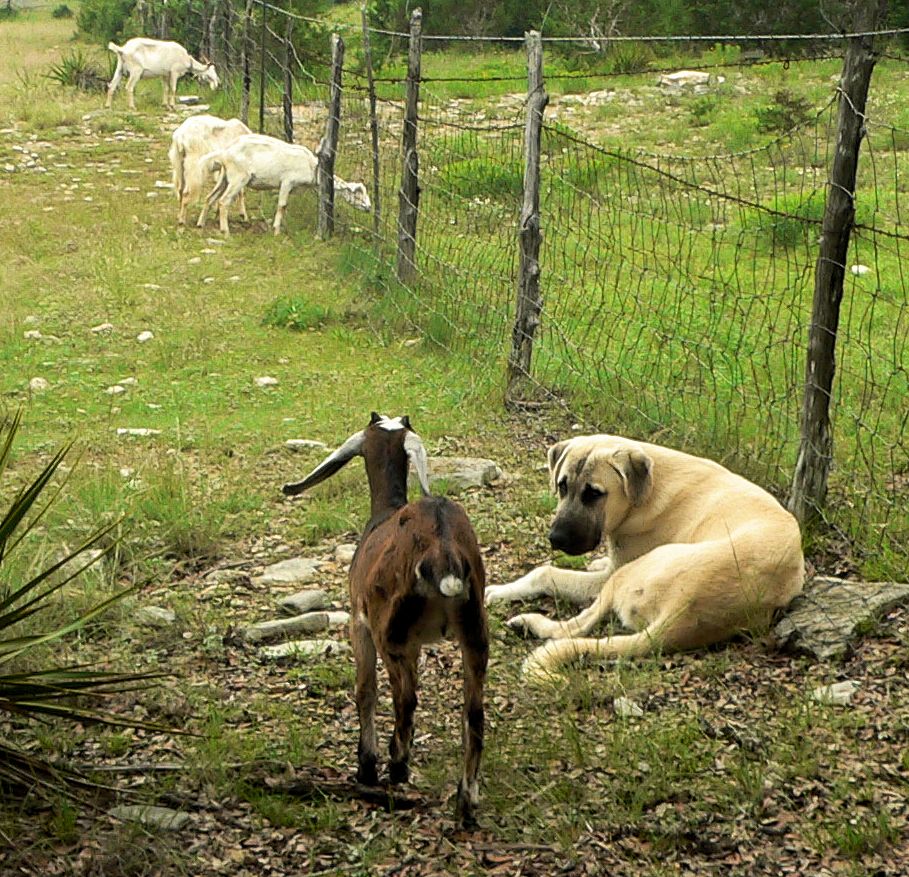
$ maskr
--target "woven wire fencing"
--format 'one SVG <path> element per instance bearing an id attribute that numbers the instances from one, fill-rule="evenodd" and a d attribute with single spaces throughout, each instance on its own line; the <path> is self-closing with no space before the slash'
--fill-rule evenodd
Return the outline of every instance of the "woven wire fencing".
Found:
<path id="1" fill-rule="evenodd" d="M 544 114 L 541 158 L 542 308 L 524 406 L 560 405 L 585 429 L 628 434 L 712 456 L 785 497 L 796 461 L 815 268 L 829 171 L 836 140 L 837 90 L 833 81 L 828 96 L 806 120 L 757 149 L 696 156 L 604 147 L 588 134 Z M 378 333 L 410 333 L 464 363 L 464 380 L 483 392 L 503 387 L 515 316 L 519 225 L 524 173 L 523 135 L 526 94 L 496 91 L 485 101 L 451 96 L 433 70 L 434 53 L 424 53 L 418 117 L 419 205 L 414 274 L 402 282 L 395 271 L 405 89 L 403 77 L 377 75 L 378 183 L 375 191 L 362 34 L 351 26 L 340 32 L 346 43 L 340 136 L 335 173 L 379 193 L 379 215 L 367 216 L 336 197 L 336 232 L 344 242 L 342 268 L 358 277 L 368 298 L 372 324 Z M 881 101 L 868 120 L 856 195 L 856 221 L 846 273 L 832 413 L 834 457 L 824 518 L 871 570 L 905 568 L 909 559 L 909 291 L 901 260 L 909 239 L 901 204 L 909 131 L 885 119 L 888 110 L 899 116 L 895 102 Z M 287 53 L 285 19 L 272 7 L 264 29 L 254 20 L 250 40 L 265 32 L 265 129 L 279 135 L 282 82 L 292 74 L 294 138 L 315 149 L 327 119 L 330 56 L 326 29 L 315 38 L 304 20 L 295 21 L 293 51 Z M 463 93 L 484 93 L 490 77 L 462 82 Z"/>

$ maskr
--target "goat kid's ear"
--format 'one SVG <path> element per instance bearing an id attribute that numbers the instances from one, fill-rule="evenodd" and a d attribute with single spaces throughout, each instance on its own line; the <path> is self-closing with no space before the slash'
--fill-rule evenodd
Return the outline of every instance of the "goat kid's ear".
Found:
<path id="1" fill-rule="evenodd" d="M 403 415 L 400 419 L 403 426 L 407 429 L 412 429 L 410 421 L 408 415 Z"/>
<path id="2" fill-rule="evenodd" d="M 412 431 L 407 431 L 404 441 L 404 449 L 416 472 L 423 495 L 430 495 L 427 453 L 418 434 Z"/>
<path id="3" fill-rule="evenodd" d="M 355 456 L 361 455 L 365 439 L 365 431 L 361 431 L 348 438 L 343 445 L 331 454 L 308 475 L 301 481 L 283 484 L 282 491 L 285 495 L 297 495 L 327 479 L 338 471 Z"/>
<path id="4" fill-rule="evenodd" d="M 379 422 L 383 419 L 381 415 L 374 411 L 372 411 L 370 419 L 370 425 L 374 425 Z"/>

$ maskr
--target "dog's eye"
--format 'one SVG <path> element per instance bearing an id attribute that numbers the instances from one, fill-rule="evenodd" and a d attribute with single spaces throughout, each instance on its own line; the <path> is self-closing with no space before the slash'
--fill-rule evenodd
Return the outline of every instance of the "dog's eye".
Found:
<path id="1" fill-rule="evenodd" d="M 563 477 L 558 483 L 557 487 L 559 496 L 561 497 L 565 497 L 567 493 L 567 478 Z"/>
<path id="2" fill-rule="evenodd" d="M 606 492 L 592 485 L 587 484 L 582 492 L 582 501 L 593 502 L 606 496 Z"/>

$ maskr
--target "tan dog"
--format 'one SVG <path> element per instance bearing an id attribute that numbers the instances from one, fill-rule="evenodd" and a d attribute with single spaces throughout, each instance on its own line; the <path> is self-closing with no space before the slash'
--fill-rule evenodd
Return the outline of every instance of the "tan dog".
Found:
<path id="1" fill-rule="evenodd" d="M 552 488 L 561 497 L 549 537 L 554 548 L 576 556 L 604 544 L 609 554 L 598 570 L 571 571 L 543 565 L 510 584 L 486 587 L 486 604 L 546 594 L 592 605 L 568 622 L 553 621 L 538 614 L 517 615 L 507 623 L 514 628 L 552 641 L 535 650 L 524 663 L 525 674 L 545 677 L 561 664 L 583 654 L 604 658 L 644 655 L 659 649 L 674 651 L 698 648 L 727 639 L 742 630 L 768 623 L 776 609 L 786 606 L 801 590 L 805 576 L 800 531 L 796 520 L 766 491 L 714 462 L 660 446 L 611 435 L 591 435 L 560 442 L 549 449 L 548 458 Z M 634 634 L 584 639 L 610 611 Z"/>

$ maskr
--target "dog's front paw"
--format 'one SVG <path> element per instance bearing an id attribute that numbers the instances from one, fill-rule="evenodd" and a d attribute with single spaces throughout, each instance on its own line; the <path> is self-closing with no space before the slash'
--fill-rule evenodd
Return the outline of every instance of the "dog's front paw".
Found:
<path id="1" fill-rule="evenodd" d="M 505 623 L 518 634 L 526 637 L 547 638 L 551 637 L 553 629 L 556 625 L 544 616 L 537 613 L 527 613 L 514 616 Z"/>
<path id="2" fill-rule="evenodd" d="M 507 585 L 488 585 L 485 589 L 485 605 L 489 606 L 499 602 L 503 602 L 507 599 L 505 591 L 506 592 Z"/>

